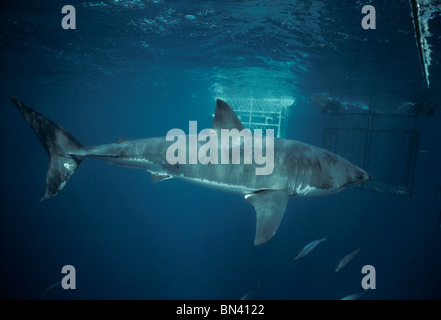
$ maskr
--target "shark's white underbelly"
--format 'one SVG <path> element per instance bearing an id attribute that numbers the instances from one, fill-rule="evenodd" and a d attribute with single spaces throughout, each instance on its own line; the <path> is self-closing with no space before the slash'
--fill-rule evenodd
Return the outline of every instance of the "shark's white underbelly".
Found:
<path id="1" fill-rule="evenodd" d="M 182 176 L 184 175 L 178 175 L 173 178 L 185 181 L 195 184 L 214 189 L 221 191 L 246 195 L 259 190 L 248 186 L 240 185 L 234 185 L 226 183 L 197 178 Z"/>
<path id="2" fill-rule="evenodd" d="M 234 185 L 223 182 L 186 176 L 182 174 L 174 175 L 167 170 L 163 168 L 160 164 L 155 163 L 144 158 L 130 158 L 124 159 L 120 158 L 118 159 L 112 159 L 112 162 L 114 162 L 121 166 L 132 168 L 143 169 L 155 175 L 159 175 L 168 176 L 172 178 L 189 182 L 195 184 L 214 189 L 221 191 L 240 194 L 249 194 L 254 192 L 258 190 L 258 189 L 243 185 Z"/>
<path id="3" fill-rule="evenodd" d="M 152 162 L 145 158 L 116 158 L 112 159 L 106 159 L 110 162 L 116 163 L 121 166 L 145 170 L 150 173 L 157 176 L 165 176 L 184 181 L 225 192 L 245 195 L 253 193 L 262 189 L 251 186 L 232 184 L 226 182 L 187 176 L 180 174 L 175 175 L 167 170 L 160 164 Z M 295 182 L 293 187 L 292 194 L 299 196 L 321 196 L 333 193 L 333 190 L 321 189 L 310 186 L 311 174 L 308 170 L 296 170 Z M 269 189 L 280 189 L 285 182 L 285 180 L 273 188 L 266 188 Z"/>

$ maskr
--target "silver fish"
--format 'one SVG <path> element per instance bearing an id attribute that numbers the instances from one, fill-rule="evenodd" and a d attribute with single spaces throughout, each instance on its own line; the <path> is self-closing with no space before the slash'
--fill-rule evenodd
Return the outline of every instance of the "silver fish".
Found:
<path id="1" fill-rule="evenodd" d="M 261 283 L 260 281 L 259 281 L 256 287 L 255 287 L 250 291 L 241 297 L 240 300 L 249 300 L 256 292 L 260 287 Z"/>
<path id="2" fill-rule="evenodd" d="M 61 280 L 60 280 L 56 281 L 56 282 L 52 284 L 47 288 L 46 289 L 43 294 L 40 298 L 40 300 L 44 300 L 46 297 L 47 293 L 55 289 L 60 287 L 61 285 Z"/>
<path id="3" fill-rule="evenodd" d="M 325 236 L 325 237 L 321 239 L 315 240 L 307 244 L 297 255 L 294 259 L 296 260 L 297 259 L 305 256 L 311 252 L 314 248 L 322 242 L 325 241 L 327 241 L 327 236 Z"/>
<path id="4" fill-rule="evenodd" d="M 349 261 L 353 259 L 358 253 L 360 250 L 360 248 L 359 248 L 347 255 L 339 261 L 335 269 L 335 272 L 337 272 L 340 270 L 349 263 Z"/>
<path id="5" fill-rule="evenodd" d="M 346 296 L 340 299 L 341 300 L 356 300 L 364 294 L 368 289 L 365 289 L 364 291 L 357 293 Z"/>

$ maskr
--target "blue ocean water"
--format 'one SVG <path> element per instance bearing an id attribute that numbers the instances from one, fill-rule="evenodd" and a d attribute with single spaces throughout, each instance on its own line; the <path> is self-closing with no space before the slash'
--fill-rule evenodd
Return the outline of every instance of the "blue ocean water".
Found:
<path id="1" fill-rule="evenodd" d="M 1 254 L 0 281 L 2 299 L 131 299 L 238 299 L 261 283 L 251 299 L 337 299 L 362 291 L 362 266 L 375 266 L 376 289 L 370 290 L 359 299 L 441 299 L 441 193 L 440 109 L 441 101 L 441 2 L 432 0 L 425 18 L 431 32 L 428 41 L 431 49 L 430 88 L 426 87 L 422 74 L 409 1 L 281 1 L 203 1 L 127 0 L 71 1 L 76 10 L 76 30 L 62 29 L 62 1 L 18 1 L 0 3 L 0 103 L 3 114 L 0 118 Z M 324 123 L 330 118 L 310 103 L 310 96 L 325 92 L 342 100 L 375 105 L 382 110 L 396 110 L 406 102 L 434 107 L 432 115 L 421 114 L 416 127 L 420 135 L 411 196 L 401 196 L 352 188 L 328 197 L 308 198 L 292 197 L 277 233 L 267 244 L 254 247 L 255 211 L 240 195 L 225 193 L 174 180 L 153 184 L 147 173 L 88 159 L 83 162 L 61 193 L 49 201 L 39 202 L 45 188 L 47 155 L 28 125 L 7 97 L 16 97 L 69 130 L 79 141 L 90 146 L 115 142 L 121 137 L 128 139 L 163 136 L 172 128 L 188 129 L 188 120 L 197 120 L 199 129 L 211 127 L 216 96 L 267 98 L 294 97 L 296 102 L 290 110 L 285 137 L 322 147 Z M 60 269 L 70 264 L 76 269 L 76 290 L 64 290 L 59 286 L 45 292 L 47 288 L 64 277 Z M 376 29 L 363 30 L 361 8 L 368 4 L 376 8 Z M 305 244 L 325 236 L 329 239 L 301 259 L 293 259 Z M 337 273 L 333 270 L 340 259 L 357 248 L 361 251 L 344 269 Z M 386 160 L 389 155 L 377 154 Z"/>

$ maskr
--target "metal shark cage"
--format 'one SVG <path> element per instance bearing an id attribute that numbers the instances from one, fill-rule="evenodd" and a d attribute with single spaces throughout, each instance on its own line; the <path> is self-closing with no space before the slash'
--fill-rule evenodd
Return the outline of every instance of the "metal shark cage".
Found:
<path id="1" fill-rule="evenodd" d="M 287 123 L 288 108 L 294 104 L 295 100 L 291 97 L 287 97 L 283 99 L 271 98 L 263 98 L 259 99 L 249 98 L 222 98 L 221 99 L 227 102 L 235 112 L 244 126 L 252 131 L 255 129 L 262 129 L 262 133 L 265 134 L 265 129 L 274 129 L 274 136 L 278 138 L 284 137 Z"/>
<path id="2" fill-rule="evenodd" d="M 373 106 L 367 107 L 354 112 L 354 108 L 349 108 L 342 106 L 337 110 L 333 110 L 329 113 L 330 117 L 328 126 L 324 128 L 323 143 L 324 148 L 345 158 L 361 167 L 371 175 L 371 179 L 360 188 L 376 192 L 407 196 L 411 196 L 419 138 L 419 133 L 416 129 L 418 114 L 414 104 L 404 105 L 392 111 L 385 112 L 379 110 Z"/>

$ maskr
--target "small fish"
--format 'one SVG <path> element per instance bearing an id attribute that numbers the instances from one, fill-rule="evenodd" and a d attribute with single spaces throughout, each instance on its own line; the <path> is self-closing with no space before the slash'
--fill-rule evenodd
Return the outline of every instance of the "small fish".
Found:
<path id="1" fill-rule="evenodd" d="M 56 282 L 52 284 L 47 288 L 46 289 L 40 299 L 41 300 L 45 300 L 47 293 L 61 286 L 61 280 L 60 280 L 56 281 Z"/>
<path id="2" fill-rule="evenodd" d="M 295 260 L 299 258 L 303 257 L 310 253 L 314 248 L 322 242 L 325 241 L 327 241 L 327 236 L 325 236 L 325 237 L 321 239 L 315 240 L 307 244 L 297 255 L 294 259 Z"/>
<path id="3" fill-rule="evenodd" d="M 260 288 L 261 283 L 259 280 L 259 282 L 256 287 L 255 287 L 250 291 L 241 297 L 240 300 L 248 300 L 254 295 L 256 291 Z"/>
<path id="4" fill-rule="evenodd" d="M 340 299 L 341 300 L 356 300 L 364 294 L 368 289 L 365 289 L 364 291 L 357 293 L 346 296 Z"/>
<path id="5" fill-rule="evenodd" d="M 349 263 L 349 261 L 355 257 L 355 255 L 357 255 L 360 250 L 360 248 L 359 248 L 347 255 L 339 261 L 335 269 L 335 272 L 337 272 L 340 270 Z"/>

